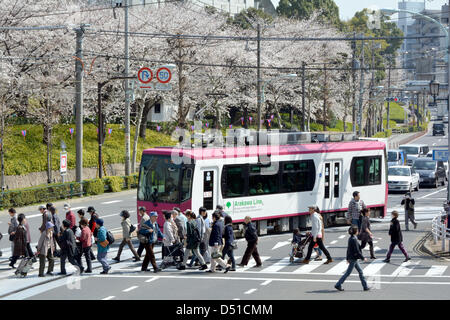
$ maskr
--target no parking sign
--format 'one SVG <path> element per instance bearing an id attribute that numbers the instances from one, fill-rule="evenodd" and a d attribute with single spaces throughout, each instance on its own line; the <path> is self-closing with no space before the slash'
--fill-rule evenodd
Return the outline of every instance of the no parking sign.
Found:
<path id="1" fill-rule="evenodd" d="M 138 75 L 138 79 L 141 84 L 140 88 L 143 89 L 166 90 L 172 90 L 172 86 L 169 84 L 172 78 L 172 72 L 169 66 L 160 66 L 162 67 L 155 68 L 156 72 L 154 73 L 150 68 L 144 67 L 139 70 Z M 154 85 L 151 83 L 154 78 L 153 76 L 154 74 L 157 81 Z"/>
<path id="2" fill-rule="evenodd" d="M 146 67 L 144 67 L 140 69 L 138 73 L 138 79 L 141 83 L 141 88 L 152 88 L 150 84 L 153 78 L 153 73 L 151 69 Z"/>

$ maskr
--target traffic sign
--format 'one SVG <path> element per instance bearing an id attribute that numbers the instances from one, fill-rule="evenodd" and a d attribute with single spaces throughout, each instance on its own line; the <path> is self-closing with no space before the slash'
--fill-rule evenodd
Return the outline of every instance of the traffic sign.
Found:
<path id="1" fill-rule="evenodd" d="M 433 150 L 433 160 L 438 161 L 448 161 L 449 157 L 449 151 L 447 150 Z"/>
<path id="2" fill-rule="evenodd" d="M 140 69 L 138 73 L 138 79 L 141 83 L 141 88 L 145 87 L 149 87 L 149 83 L 152 81 L 153 77 L 153 73 L 151 69 L 146 67 L 144 67 Z"/>
<path id="3" fill-rule="evenodd" d="M 158 69 L 156 73 L 156 77 L 159 83 L 165 84 L 169 83 L 172 77 L 172 74 L 169 68 L 165 67 L 162 67 Z"/>
<path id="4" fill-rule="evenodd" d="M 60 155 L 60 171 L 61 175 L 66 175 L 67 173 L 67 152 L 61 152 Z"/>

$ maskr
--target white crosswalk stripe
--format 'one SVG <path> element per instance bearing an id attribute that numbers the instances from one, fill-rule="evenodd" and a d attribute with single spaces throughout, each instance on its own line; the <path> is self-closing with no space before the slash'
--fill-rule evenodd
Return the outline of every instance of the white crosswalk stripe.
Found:
<path id="1" fill-rule="evenodd" d="M 372 276 L 378 273 L 383 267 L 387 265 L 388 264 L 382 261 L 384 260 L 378 259 L 371 263 L 365 268 L 363 270 L 364 275 L 367 276 Z"/>
<path id="2" fill-rule="evenodd" d="M 313 271 L 322 265 L 326 260 L 324 259 L 320 261 L 310 261 L 309 264 L 306 264 L 293 271 L 294 274 L 305 274 L 309 273 Z"/>
<path id="3" fill-rule="evenodd" d="M 445 272 L 448 267 L 449 266 L 434 265 L 427 271 L 428 272 L 424 275 L 428 277 L 437 276 L 442 276 L 444 272 Z"/>
<path id="4" fill-rule="evenodd" d="M 348 267 L 348 264 L 346 260 L 343 260 L 326 272 L 325 273 L 325 274 L 332 275 L 340 275 L 344 274 Z"/>
<path id="5" fill-rule="evenodd" d="M 237 268 L 241 270 L 239 271 L 245 271 L 256 266 L 256 263 L 253 258 L 248 264 L 247 266 L 243 267 L 239 267 Z M 263 262 L 271 258 L 268 256 L 260 256 L 261 262 Z"/>
<path id="6" fill-rule="evenodd" d="M 420 262 L 421 261 L 416 261 L 412 262 L 410 261 L 406 261 L 408 262 L 403 262 L 392 274 L 392 276 L 397 276 L 402 277 L 400 276 L 405 276 L 409 275 Z"/>
<path id="7" fill-rule="evenodd" d="M 261 272 L 266 273 L 271 273 L 279 271 L 290 264 L 289 259 L 290 261 L 290 257 L 287 257 L 282 259 L 268 267 L 263 269 Z"/>

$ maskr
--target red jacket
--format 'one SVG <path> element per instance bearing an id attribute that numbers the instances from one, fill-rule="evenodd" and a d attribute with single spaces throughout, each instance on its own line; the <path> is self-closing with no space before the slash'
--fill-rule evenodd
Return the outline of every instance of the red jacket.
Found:
<path id="1" fill-rule="evenodd" d="M 70 225 L 69 227 L 70 229 L 74 227 L 76 224 L 76 218 L 74 214 L 70 209 L 66 214 L 66 219 L 70 221 Z"/>
<path id="2" fill-rule="evenodd" d="M 82 248 L 91 247 L 92 245 L 92 234 L 89 228 L 88 227 L 84 227 L 83 229 L 82 227 L 80 241 L 82 245 Z"/>

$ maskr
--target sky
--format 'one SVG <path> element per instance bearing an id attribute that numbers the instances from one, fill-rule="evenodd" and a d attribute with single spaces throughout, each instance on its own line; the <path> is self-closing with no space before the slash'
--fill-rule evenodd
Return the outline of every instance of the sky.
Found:
<path id="1" fill-rule="evenodd" d="M 347 20 L 352 18 L 357 11 L 360 11 L 365 8 L 369 8 L 373 6 L 377 6 L 379 8 L 392 8 L 397 9 L 399 0 L 334 0 L 337 6 L 339 7 L 340 17 L 343 20 Z M 425 0 L 425 5 L 426 9 L 440 9 L 443 4 L 448 4 L 448 0 Z M 420 2 L 424 0 L 414 0 Z"/>

